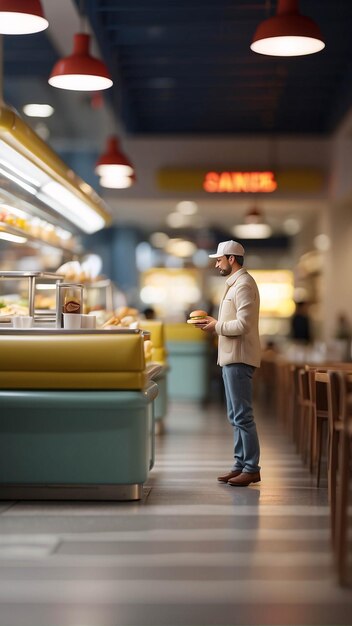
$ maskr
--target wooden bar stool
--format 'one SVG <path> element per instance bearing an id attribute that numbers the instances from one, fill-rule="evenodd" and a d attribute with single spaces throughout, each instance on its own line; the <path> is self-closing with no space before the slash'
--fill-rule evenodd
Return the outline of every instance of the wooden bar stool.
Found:
<path id="1" fill-rule="evenodd" d="M 311 400 L 309 378 L 309 372 L 306 367 L 298 369 L 298 394 L 299 418 L 298 430 L 299 428 L 298 449 L 304 462 L 311 464 L 311 446 L 313 410 L 313 405 Z"/>
<path id="2" fill-rule="evenodd" d="M 315 377 L 316 367 L 311 366 L 307 365 L 306 368 L 308 372 L 309 394 L 310 399 L 311 403 L 311 411 L 310 434 L 310 438 L 309 442 L 310 446 L 309 457 L 309 469 L 311 474 L 313 474 L 315 468 L 316 454 L 316 426 L 315 407 L 316 401 L 315 392 Z"/>
<path id="3" fill-rule="evenodd" d="M 286 428 L 286 431 L 292 433 L 292 426 L 294 418 L 294 401 L 293 399 L 294 391 L 291 387 L 291 369 L 289 363 L 286 362 L 282 365 L 281 370 L 281 388 L 279 392 L 280 393 L 281 403 L 280 405 L 284 423 Z"/>
<path id="4" fill-rule="evenodd" d="M 348 549 L 348 500 L 351 476 L 350 465 L 352 457 L 352 373 L 337 371 L 339 386 L 339 397 L 340 417 L 342 424 L 339 447 L 339 476 L 336 503 L 336 520 L 335 541 L 336 557 L 338 580 L 341 585 L 345 585 L 347 581 Z"/>
<path id="5" fill-rule="evenodd" d="M 315 457 L 317 473 L 316 478 L 316 484 L 318 488 L 320 486 L 321 468 L 321 464 L 323 449 L 323 436 L 325 428 L 328 423 L 328 411 L 327 388 L 327 377 L 326 372 L 322 372 L 316 369 L 315 374 L 315 395 L 314 416 L 315 440 L 316 442 Z"/>
<path id="6" fill-rule="evenodd" d="M 300 438 L 300 416 L 299 393 L 299 370 L 303 366 L 291 363 L 289 366 L 289 393 L 286 400 L 288 417 L 288 429 L 293 441 L 295 444 L 297 452 L 299 452 Z"/>
<path id="7" fill-rule="evenodd" d="M 338 371 L 334 370 L 330 370 L 325 374 L 321 372 L 320 378 L 326 377 L 327 390 L 328 410 L 329 444 L 328 449 L 328 489 L 330 506 L 331 520 L 331 533 L 333 545 L 335 546 L 336 536 L 336 496 L 337 486 L 338 464 L 338 451 L 340 440 L 340 435 L 343 429 L 342 413 L 343 411 L 341 393 L 341 385 Z"/>

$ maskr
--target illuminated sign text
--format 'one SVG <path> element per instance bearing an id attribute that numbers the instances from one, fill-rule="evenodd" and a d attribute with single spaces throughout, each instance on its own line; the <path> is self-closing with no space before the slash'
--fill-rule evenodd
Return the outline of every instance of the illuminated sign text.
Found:
<path id="1" fill-rule="evenodd" d="M 203 188 L 206 192 L 211 193 L 270 193 L 276 190 L 278 185 L 273 171 L 249 172 L 217 172 L 213 171 L 206 173 L 203 183 Z"/>

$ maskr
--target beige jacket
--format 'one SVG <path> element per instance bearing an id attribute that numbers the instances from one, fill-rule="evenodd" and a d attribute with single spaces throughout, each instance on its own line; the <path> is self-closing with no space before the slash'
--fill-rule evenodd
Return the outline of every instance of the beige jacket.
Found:
<path id="1" fill-rule="evenodd" d="M 250 276 L 245 268 L 242 268 L 227 278 L 226 283 L 227 287 L 219 308 L 218 322 L 215 327 L 216 332 L 219 336 L 218 353 L 218 364 L 221 366 L 233 363 L 244 363 L 256 367 L 260 366 L 261 349 L 258 326 L 260 301 L 258 288 L 254 279 Z"/>

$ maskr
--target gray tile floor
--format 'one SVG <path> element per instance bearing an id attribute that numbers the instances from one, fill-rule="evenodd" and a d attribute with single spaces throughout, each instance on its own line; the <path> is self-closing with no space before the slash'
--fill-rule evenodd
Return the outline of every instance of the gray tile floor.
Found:
<path id="1" fill-rule="evenodd" d="M 329 540 L 329 512 L 325 487 L 317 489 L 278 425 L 266 415 L 257 413 L 262 449 L 262 483 L 241 490 L 216 483 L 216 475 L 231 466 L 232 436 L 221 406 L 202 409 L 193 405 L 173 405 L 167 421 L 167 432 L 157 441 L 157 460 L 141 503 L 41 503 L 9 502 L 0 504 L 0 626 L 209 626 L 310 625 L 333 626 L 352 625 L 352 589 L 339 589 L 335 580 Z"/>

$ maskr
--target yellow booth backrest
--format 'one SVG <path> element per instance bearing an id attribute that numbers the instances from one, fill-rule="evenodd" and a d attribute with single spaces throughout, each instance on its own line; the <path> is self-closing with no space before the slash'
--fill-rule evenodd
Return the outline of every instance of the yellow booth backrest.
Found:
<path id="1" fill-rule="evenodd" d="M 165 340 L 164 325 L 162 321 L 158 320 L 142 320 L 139 322 L 141 330 L 145 330 L 151 333 L 151 340 L 153 345 L 152 360 L 162 364 L 166 364 L 167 357 L 167 353 L 165 347 Z"/>
<path id="2" fill-rule="evenodd" d="M 0 335 L 0 388 L 5 389 L 15 388 L 36 389 L 142 389 L 146 382 L 143 337 L 139 334 L 128 335 L 110 334 L 48 334 L 39 335 L 23 334 Z"/>
<path id="3" fill-rule="evenodd" d="M 165 323 L 165 331 L 166 341 L 199 342 L 204 342 L 209 340 L 209 336 L 201 330 L 194 327 L 194 325 L 188 324 L 185 322 L 174 323 Z"/>

